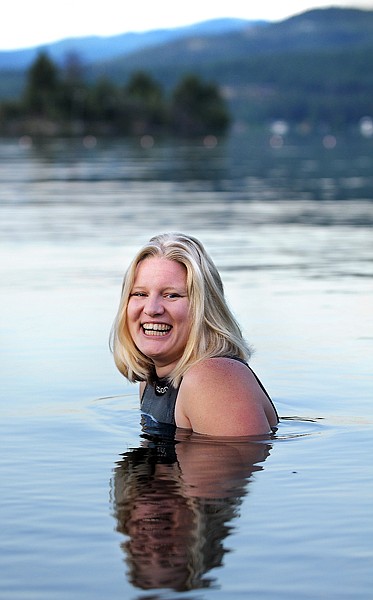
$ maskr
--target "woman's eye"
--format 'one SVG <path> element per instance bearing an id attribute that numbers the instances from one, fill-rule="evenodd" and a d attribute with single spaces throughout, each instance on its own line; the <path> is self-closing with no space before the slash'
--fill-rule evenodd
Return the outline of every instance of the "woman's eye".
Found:
<path id="1" fill-rule="evenodd" d="M 134 292 L 129 295 L 132 297 L 145 297 L 145 293 L 143 292 Z"/>
<path id="2" fill-rule="evenodd" d="M 165 295 L 167 296 L 165 297 L 172 299 L 181 297 L 180 294 L 176 293 L 170 293 Z"/>

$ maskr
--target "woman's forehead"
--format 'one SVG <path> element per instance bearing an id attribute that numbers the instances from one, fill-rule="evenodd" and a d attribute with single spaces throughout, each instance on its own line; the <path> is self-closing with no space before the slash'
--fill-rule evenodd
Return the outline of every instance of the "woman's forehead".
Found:
<path id="1" fill-rule="evenodd" d="M 187 274 L 187 268 L 180 262 L 163 257 L 155 256 L 148 256 L 141 260 L 137 265 L 135 271 L 135 281 L 146 278 L 150 281 L 171 279 L 172 280 L 186 282 Z"/>

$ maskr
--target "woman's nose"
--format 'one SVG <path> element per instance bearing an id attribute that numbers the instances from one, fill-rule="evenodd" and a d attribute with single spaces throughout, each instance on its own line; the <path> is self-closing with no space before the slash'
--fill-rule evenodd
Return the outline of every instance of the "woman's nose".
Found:
<path id="1" fill-rule="evenodd" d="M 163 303 L 161 298 L 157 296 L 148 296 L 144 307 L 144 312 L 149 316 L 154 317 L 154 316 L 162 314 L 164 312 L 164 308 Z"/>

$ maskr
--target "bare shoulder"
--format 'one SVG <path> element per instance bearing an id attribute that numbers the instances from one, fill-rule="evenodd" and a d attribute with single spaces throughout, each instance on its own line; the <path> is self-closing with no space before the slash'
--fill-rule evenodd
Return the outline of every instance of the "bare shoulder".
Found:
<path id="1" fill-rule="evenodd" d="M 210 377 L 214 380 L 219 378 L 232 377 L 236 380 L 236 378 L 246 378 L 250 371 L 245 364 L 232 358 L 220 357 L 205 359 L 190 368 L 185 375 L 185 377 L 189 382 L 194 383 L 200 379 L 205 379 L 206 377 Z"/>
<path id="2" fill-rule="evenodd" d="M 267 433 L 277 422 L 276 414 L 269 400 L 261 388 L 252 372 L 245 364 L 233 359 L 220 357 L 205 360 L 190 368 L 185 375 L 180 390 L 176 415 L 182 423 L 184 417 L 194 431 L 214 435 L 240 436 L 245 435 L 259 435 Z"/>
<path id="3" fill-rule="evenodd" d="M 218 390 L 225 394 L 232 392 L 237 392 L 240 396 L 244 393 L 254 397 L 258 394 L 261 398 L 264 393 L 251 369 L 247 365 L 242 362 L 232 358 L 216 357 L 217 358 L 207 359 L 200 362 L 188 370 L 184 377 L 187 387 L 196 390 L 203 390 L 207 394 L 211 393 L 212 395 Z"/>

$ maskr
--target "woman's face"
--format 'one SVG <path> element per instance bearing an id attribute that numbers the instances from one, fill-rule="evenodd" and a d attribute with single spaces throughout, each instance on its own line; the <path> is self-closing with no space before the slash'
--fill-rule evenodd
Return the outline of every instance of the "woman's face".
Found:
<path id="1" fill-rule="evenodd" d="M 187 292 L 187 277 L 186 268 L 180 263 L 160 257 L 149 257 L 139 263 L 136 270 L 134 284 L 130 294 L 127 310 L 128 327 L 131 336 L 135 344 L 140 351 L 154 362 L 158 376 L 163 377 L 170 373 L 182 355 L 189 336 L 191 321 L 189 309 L 190 304 Z"/>

